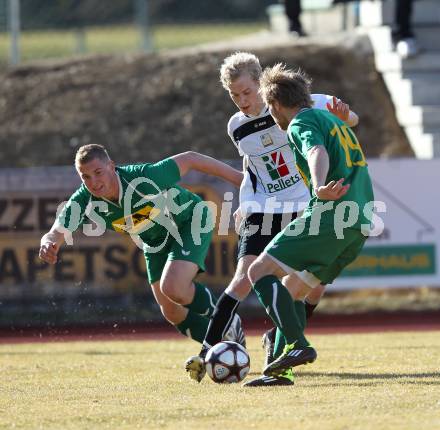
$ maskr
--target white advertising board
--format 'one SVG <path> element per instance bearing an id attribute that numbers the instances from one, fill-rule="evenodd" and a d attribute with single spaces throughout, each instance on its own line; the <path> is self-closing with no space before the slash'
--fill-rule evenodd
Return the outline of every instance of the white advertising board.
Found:
<path id="1" fill-rule="evenodd" d="M 417 286 L 440 286 L 440 176 L 440 159 L 427 160 L 405 159 L 378 159 L 369 161 L 369 168 L 373 183 L 375 200 L 385 202 L 386 212 L 377 214 L 383 220 L 384 226 L 383 232 L 379 236 L 369 238 L 361 254 L 344 272 L 331 288 L 337 289 L 398 287 Z"/>

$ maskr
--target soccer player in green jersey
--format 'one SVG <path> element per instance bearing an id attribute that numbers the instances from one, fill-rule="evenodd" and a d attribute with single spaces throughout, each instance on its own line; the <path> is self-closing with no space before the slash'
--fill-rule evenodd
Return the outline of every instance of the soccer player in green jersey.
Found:
<path id="1" fill-rule="evenodd" d="M 259 92 L 259 81 L 262 71 L 259 59 L 253 53 L 237 52 L 225 58 L 220 70 L 220 80 L 238 110 L 230 119 L 227 126 L 228 134 L 243 159 L 243 167 L 245 178 L 241 186 L 239 200 L 239 210 L 234 213 L 235 221 L 240 225 L 240 217 L 244 218 L 240 229 L 236 271 L 232 280 L 219 299 L 209 325 L 200 353 L 196 356 L 190 356 L 184 365 L 191 378 L 199 382 L 205 376 L 205 366 L 204 359 L 210 347 L 220 342 L 230 323 L 235 317 L 238 307 L 251 291 L 252 287 L 247 275 L 250 264 L 258 257 L 275 235 L 281 231 L 285 224 L 297 217 L 297 213 L 310 198 L 309 191 L 295 167 L 293 151 L 288 145 L 286 133 L 277 126 Z M 312 94 L 313 108 L 330 110 L 348 125 L 355 126 L 358 122 L 358 116 L 349 109 L 348 105 L 335 97 L 323 94 Z M 245 386 L 250 387 L 294 384 L 293 377 L 273 378 L 262 377 L 246 382 Z M 274 346 L 277 334 L 275 326 L 263 335 L 263 345 L 266 352 L 265 366 L 276 358 L 274 354 Z M 323 285 L 312 290 L 304 304 L 307 320 L 311 316 L 325 289 Z M 284 178 L 291 178 L 288 183 L 280 183 L 281 174 L 269 168 L 271 160 L 282 160 Z M 278 207 L 270 209 L 267 203 L 274 200 L 279 203 Z M 277 352 L 282 353 L 281 343 Z"/>
<path id="2" fill-rule="evenodd" d="M 185 152 L 154 163 L 126 165 L 116 167 L 103 146 L 94 144 L 82 146 L 76 153 L 75 166 L 83 184 L 75 191 L 57 217 L 50 231 L 42 237 L 39 255 L 41 259 L 55 265 L 60 247 L 65 241 L 71 245 L 71 233 L 79 228 L 88 219 L 95 223 L 94 235 L 102 234 L 107 229 L 129 234 L 144 251 L 148 278 L 155 298 L 165 318 L 183 334 L 199 342 L 203 341 L 216 300 L 207 287 L 194 281 L 197 274 L 205 269 L 205 259 L 211 239 L 213 227 L 212 212 L 201 198 L 176 184 L 186 172 L 192 169 L 218 176 L 238 186 L 242 180 L 242 173 L 215 159 L 193 152 Z M 238 319 L 234 328 L 234 334 L 242 330 Z"/>
<path id="3" fill-rule="evenodd" d="M 294 303 L 302 300 L 319 284 L 331 284 L 344 268 L 357 257 L 363 246 L 370 227 L 374 202 L 371 182 L 365 157 L 355 135 L 345 123 L 329 112 L 312 109 L 308 81 L 304 74 L 286 69 L 281 63 L 264 71 L 260 80 L 260 92 L 278 126 L 287 132 L 289 143 L 293 149 L 298 170 L 309 187 L 311 198 L 302 216 L 294 220 L 274 238 L 250 267 L 248 274 L 259 300 L 284 337 L 286 345 L 281 355 L 264 369 L 263 373 L 269 377 L 279 377 L 295 366 L 312 362 L 316 359 L 317 353 L 304 336 L 305 314 Z M 283 285 L 280 280 L 288 275 L 288 280 Z"/>

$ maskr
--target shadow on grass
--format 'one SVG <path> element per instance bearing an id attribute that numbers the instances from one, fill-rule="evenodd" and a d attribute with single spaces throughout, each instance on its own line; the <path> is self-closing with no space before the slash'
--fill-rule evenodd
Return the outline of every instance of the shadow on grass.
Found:
<path id="1" fill-rule="evenodd" d="M 338 380 L 333 383 L 319 383 L 315 385 L 320 387 L 327 386 L 343 385 L 352 386 L 376 386 L 381 385 L 390 380 L 398 381 L 407 384 L 440 385 L 440 372 L 410 373 L 365 373 L 331 372 L 303 372 L 299 371 L 294 373 L 301 379 L 305 377 L 314 378 L 335 378 Z M 249 376 L 261 376 L 261 372 L 249 372 Z M 424 379 L 429 379 L 432 378 L 438 378 L 438 380 L 430 381 L 424 381 Z M 408 380 L 400 381 L 404 379 L 415 379 L 415 381 Z M 344 383 L 340 381 L 344 379 Z"/>
<path id="2" fill-rule="evenodd" d="M 440 382 L 440 372 L 408 373 L 369 373 L 327 372 L 298 372 L 298 374 L 302 376 L 313 377 L 327 377 L 343 379 L 352 379 L 356 380 L 363 379 L 369 380 L 374 379 L 382 379 L 386 380 L 390 379 L 413 378 L 417 379 L 432 378 L 439 378 L 439 384 Z"/>
<path id="3" fill-rule="evenodd" d="M 343 385 L 348 386 L 356 386 L 360 387 L 369 386 L 377 386 L 392 382 L 417 385 L 440 385 L 440 373 L 436 372 L 412 373 L 371 373 L 325 372 L 299 372 L 298 377 L 302 378 L 304 377 L 317 378 L 321 377 L 336 378 L 336 381 L 331 383 L 318 383 L 312 385 L 321 387 L 328 386 L 339 386 Z M 427 380 L 425 379 L 437 378 L 437 380 Z"/>
<path id="4" fill-rule="evenodd" d="M 318 387 L 340 387 L 344 386 L 349 387 L 377 387 L 384 386 L 386 383 L 383 381 L 368 381 L 362 382 L 346 381 L 342 382 L 337 380 L 337 382 L 319 383 L 311 383 L 307 386 Z M 406 385 L 411 384 L 409 385 L 426 386 L 440 386 L 440 381 L 426 381 L 422 380 L 414 381 L 404 381 L 399 379 L 395 381 L 398 385 L 403 383 Z"/>

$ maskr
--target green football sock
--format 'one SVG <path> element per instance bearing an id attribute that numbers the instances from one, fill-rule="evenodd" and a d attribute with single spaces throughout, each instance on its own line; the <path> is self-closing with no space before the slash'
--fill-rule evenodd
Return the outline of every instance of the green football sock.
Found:
<path id="1" fill-rule="evenodd" d="M 209 322 L 209 318 L 198 314 L 189 310 L 186 319 L 180 323 L 175 326 L 178 331 L 184 335 L 195 340 L 202 344 L 208 327 Z"/>
<path id="2" fill-rule="evenodd" d="M 275 359 L 279 357 L 283 352 L 284 346 L 286 345 L 286 341 L 281 331 L 277 328 L 276 333 L 275 339 L 273 356 Z"/>
<path id="3" fill-rule="evenodd" d="M 191 311 L 206 317 L 209 318 L 214 311 L 217 299 L 211 292 L 207 287 L 199 283 L 194 282 L 195 292 L 193 300 L 190 304 L 184 305 L 184 306 Z"/>
<path id="4" fill-rule="evenodd" d="M 287 344 L 284 337 L 279 329 L 277 329 L 275 339 L 274 347 L 274 351 L 273 355 L 275 359 L 279 357 L 283 352 L 284 346 Z M 301 301 L 296 300 L 294 303 L 295 309 L 301 324 L 302 329 L 304 330 L 306 323 L 306 318 L 305 303 Z"/>
<path id="5" fill-rule="evenodd" d="M 304 336 L 301 323 L 296 312 L 294 302 L 289 292 L 282 284 L 276 276 L 272 275 L 267 275 L 257 281 L 253 286 L 259 300 L 263 305 L 266 311 L 274 323 L 281 331 L 285 338 L 287 344 L 295 343 L 297 346 L 304 347 L 310 345 Z"/>

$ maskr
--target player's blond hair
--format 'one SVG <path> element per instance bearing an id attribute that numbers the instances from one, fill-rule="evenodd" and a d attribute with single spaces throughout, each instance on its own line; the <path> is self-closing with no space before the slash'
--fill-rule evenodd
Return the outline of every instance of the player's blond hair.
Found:
<path id="1" fill-rule="evenodd" d="M 312 107 L 312 102 L 310 94 L 311 80 L 304 72 L 299 69 L 295 71 L 286 68 L 286 65 L 279 63 L 264 70 L 260 78 L 260 87 L 259 91 L 265 103 L 270 105 L 274 101 L 279 102 L 282 106 L 290 108 L 305 107 Z"/>
<path id="2" fill-rule="evenodd" d="M 258 81 L 262 72 L 262 68 L 258 58 L 253 54 L 246 52 L 237 52 L 225 58 L 220 69 L 220 80 L 224 88 L 228 90 L 233 81 L 247 72 L 253 80 Z"/>
<path id="3" fill-rule="evenodd" d="M 79 165 L 87 163 L 95 159 L 98 159 L 104 161 L 109 161 L 110 159 L 107 151 L 104 146 L 97 144 L 87 144 L 89 145 L 84 145 L 79 148 L 76 153 L 75 160 L 75 165 Z"/>

